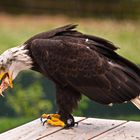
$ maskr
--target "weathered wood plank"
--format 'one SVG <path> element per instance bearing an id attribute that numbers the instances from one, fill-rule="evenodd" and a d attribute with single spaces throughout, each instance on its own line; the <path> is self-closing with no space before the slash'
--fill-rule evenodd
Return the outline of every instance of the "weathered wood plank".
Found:
<path id="1" fill-rule="evenodd" d="M 65 130 L 67 129 L 60 130 L 62 131 L 57 132 L 52 135 L 50 135 L 41 139 L 42 140 L 56 140 L 54 139 L 63 140 L 87 140 L 101 133 L 103 133 L 103 132 L 108 130 L 109 129 L 113 128 L 126 122 L 126 121 L 107 120 L 103 119 L 102 119 L 89 118 L 84 120 L 79 123 L 78 127 L 75 127 L 71 129 Z"/>
<path id="2" fill-rule="evenodd" d="M 42 124 L 40 120 L 41 119 L 36 119 L 38 120 L 35 120 L 31 122 L 16 128 L 8 131 L 4 133 L 0 134 L 0 140 L 34 140 L 48 135 L 58 131 L 62 129 L 61 127 L 52 127 L 48 125 L 44 126 Z M 75 117 L 75 120 L 78 121 L 82 120 L 85 118 L 83 117 Z"/>
<path id="3" fill-rule="evenodd" d="M 140 122 L 137 122 L 132 121 L 128 122 L 120 126 L 105 133 L 97 137 L 92 139 L 93 140 L 140 140 Z"/>

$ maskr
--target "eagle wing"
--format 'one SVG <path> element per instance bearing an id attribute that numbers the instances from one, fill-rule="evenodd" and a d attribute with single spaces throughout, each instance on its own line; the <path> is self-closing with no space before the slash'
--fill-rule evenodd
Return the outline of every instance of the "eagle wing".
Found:
<path id="1" fill-rule="evenodd" d="M 125 101 L 128 101 L 138 96 L 140 92 L 140 86 L 139 88 L 140 79 L 138 73 L 139 69 L 133 64 L 127 60 L 121 57 L 114 52 L 117 48 L 110 43 L 103 39 L 97 37 L 85 35 L 75 31 L 62 32 L 62 33 L 58 35 L 54 35 L 53 37 L 45 39 L 34 39 L 31 43 L 30 49 L 34 60 L 38 65 L 42 73 L 50 78 L 57 84 L 61 87 L 66 86 L 64 87 L 70 86 L 75 89 L 79 92 L 87 96 L 91 99 L 95 101 L 103 104 L 116 103 L 121 103 Z"/>

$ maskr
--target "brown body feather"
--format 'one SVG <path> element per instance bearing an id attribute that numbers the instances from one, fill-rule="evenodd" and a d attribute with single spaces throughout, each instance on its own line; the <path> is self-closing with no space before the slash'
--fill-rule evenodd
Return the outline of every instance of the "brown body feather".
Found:
<path id="1" fill-rule="evenodd" d="M 140 95 L 140 69 L 134 64 L 119 55 L 114 51 L 118 49 L 110 42 L 104 39 L 97 37 L 83 34 L 77 31 L 73 30 L 76 26 L 74 25 L 68 25 L 63 27 L 47 32 L 42 33 L 35 36 L 25 42 L 26 46 L 30 50 L 30 54 L 34 61 L 34 65 L 33 69 L 42 73 L 46 76 L 53 80 L 56 85 L 57 89 L 57 102 L 59 107 L 59 111 L 62 112 L 71 113 L 73 109 L 77 104 L 77 102 L 80 98 L 81 94 L 83 94 L 87 96 L 91 99 L 102 104 L 119 103 L 132 100 L 133 99 Z"/>

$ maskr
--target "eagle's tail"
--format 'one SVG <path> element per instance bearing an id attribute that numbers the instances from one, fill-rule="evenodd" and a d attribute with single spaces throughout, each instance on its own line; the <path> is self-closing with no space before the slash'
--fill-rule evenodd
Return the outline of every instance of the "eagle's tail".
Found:
<path id="1" fill-rule="evenodd" d="M 140 111 L 140 97 L 137 97 L 133 99 L 131 101 Z"/>

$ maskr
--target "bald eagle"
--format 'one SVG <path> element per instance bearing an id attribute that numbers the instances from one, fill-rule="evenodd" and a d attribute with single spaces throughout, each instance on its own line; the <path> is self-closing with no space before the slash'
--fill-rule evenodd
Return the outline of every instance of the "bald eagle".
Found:
<path id="1" fill-rule="evenodd" d="M 77 106 L 78 102 L 81 98 L 81 95 L 84 94 L 92 100 L 99 103 L 108 105 L 114 103 L 123 103 L 127 101 L 130 101 L 140 109 L 140 69 L 134 64 L 116 53 L 117 47 L 107 40 L 96 36 L 88 35 L 82 33 L 75 30 L 76 25 L 67 25 L 62 27 L 46 32 L 41 33 L 34 36 L 21 45 L 17 47 L 9 49 L 0 55 L 0 77 L 1 81 L 0 90 L 0 94 L 10 86 L 12 89 L 13 85 L 12 81 L 17 77 L 18 73 L 24 70 L 31 69 L 40 73 L 47 77 L 55 83 L 56 87 L 56 100 L 58 107 L 58 113 L 49 115 L 45 113 L 42 117 L 47 118 L 47 122 L 52 125 L 59 125 L 67 127 L 71 127 L 75 125 L 74 119 L 72 115 L 73 109 Z"/>

